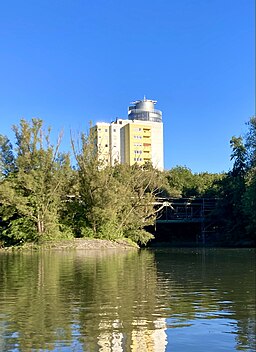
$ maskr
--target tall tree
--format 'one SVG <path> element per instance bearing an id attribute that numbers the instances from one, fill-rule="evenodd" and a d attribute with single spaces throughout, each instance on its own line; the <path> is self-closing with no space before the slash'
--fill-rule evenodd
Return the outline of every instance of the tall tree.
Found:
<path id="1" fill-rule="evenodd" d="M 144 227 L 154 222 L 156 215 L 154 207 L 155 195 L 160 185 L 156 186 L 156 180 L 159 179 L 157 171 L 148 165 L 141 167 L 135 165 L 131 167 L 127 165 L 116 165 L 112 167 L 105 164 L 103 158 L 96 153 L 94 132 L 92 129 L 88 135 L 82 134 L 81 136 L 80 147 L 76 147 L 74 140 L 72 142 L 73 149 L 77 161 L 79 184 L 79 196 L 74 201 L 74 226 L 79 225 L 76 229 L 80 235 L 112 239 L 123 237 L 129 238 L 137 242 L 146 243 L 152 236 L 144 230 Z"/>
<path id="2" fill-rule="evenodd" d="M 205 196 L 208 197 L 212 197 L 217 196 L 218 192 L 218 182 L 223 178 L 223 174 L 212 174 L 207 172 L 197 173 L 193 173 L 189 168 L 182 166 L 176 166 L 169 171 L 166 176 L 168 180 L 169 184 L 169 190 L 170 196 L 177 197 L 201 197 Z"/>
<path id="3" fill-rule="evenodd" d="M 256 167 L 256 116 L 252 116 L 254 117 L 251 117 L 248 123 L 249 129 L 245 137 L 245 147 L 247 148 L 248 152 L 248 161 L 249 167 Z"/>
<path id="4" fill-rule="evenodd" d="M 65 195 L 70 172 L 69 155 L 59 152 L 61 137 L 60 135 L 55 147 L 50 141 L 50 127 L 45 131 L 43 127 L 43 121 L 39 119 L 32 119 L 31 123 L 21 119 L 19 126 L 13 126 L 16 140 L 16 147 L 14 150 L 10 143 L 3 137 L 0 139 L 5 142 L 0 145 L 1 153 L 2 177 L 0 185 L 0 204 L 1 202 L 0 214 L 6 225 L 1 234 L 15 241 L 20 240 L 44 240 L 61 236 L 61 226 L 59 212 L 62 206 L 62 199 Z"/>
<path id="5" fill-rule="evenodd" d="M 230 141 L 230 145 L 232 149 L 231 156 L 231 160 L 233 160 L 233 167 L 232 169 L 223 180 L 222 184 L 221 203 L 220 207 L 221 211 L 221 217 L 223 225 L 223 229 L 225 233 L 227 239 L 232 241 L 236 241 L 244 237 L 244 230 L 246 221 L 246 217 L 243 211 L 242 200 L 243 195 L 245 191 L 246 160 L 247 156 L 247 152 L 243 142 L 243 137 L 234 137 L 234 135 Z"/>
<path id="6" fill-rule="evenodd" d="M 256 242 L 256 116 L 253 116 L 250 120 L 248 124 L 249 128 L 248 132 L 245 138 L 245 145 L 247 149 L 248 153 L 248 157 L 247 164 L 248 170 L 246 176 L 246 189 L 245 193 L 243 197 L 243 203 L 244 211 L 248 219 L 248 224 L 246 228 L 250 237 Z"/>
<path id="7" fill-rule="evenodd" d="M 7 136 L 0 135 L 0 180 L 8 176 L 10 173 L 15 171 L 15 160 L 13 152 L 13 147 L 10 141 L 7 137 Z"/>
<path id="8" fill-rule="evenodd" d="M 245 146 L 243 142 L 243 138 L 241 137 L 237 137 L 233 136 L 230 142 L 230 145 L 232 149 L 231 158 L 234 161 L 233 166 L 231 173 L 233 177 L 238 177 L 242 180 L 246 172 L 247 151 Z"/>

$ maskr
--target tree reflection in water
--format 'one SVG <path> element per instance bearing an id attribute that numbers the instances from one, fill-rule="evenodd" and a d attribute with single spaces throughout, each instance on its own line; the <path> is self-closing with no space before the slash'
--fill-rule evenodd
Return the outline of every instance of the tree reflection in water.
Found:
<path id="1" fill-rule="evenodd" d="M 199 351 L 198 345 L 202 345 L 203 337 L 213 342 L 221 338 L 232 347 L 242 350 L 253 350 L 255 327 L 255 286 L 252 281 L 255 277 L 253 272 L 255 260 L 253 251 L 223 250 L 165 250 L 119 251 L 114 250 L 98 251 L 52 251 L 39 253 L 0 253 L 0 293 L 1 297 L 0 320 L 0 349 L 5 350 L 17 349 L 17 351 L 42 350 L 62 350 L 87 351 L 131 351 L 135 352 L 179 350 L 175 341 L 179 339 L 183 346 L 189 345 L 188 339 L 193 339 L 195 350 L 191 344 L 190 351 Z M 197 328 L 198 336 L 192 334 Z M 211 351 L 217 351 L 215 346 Z"/>

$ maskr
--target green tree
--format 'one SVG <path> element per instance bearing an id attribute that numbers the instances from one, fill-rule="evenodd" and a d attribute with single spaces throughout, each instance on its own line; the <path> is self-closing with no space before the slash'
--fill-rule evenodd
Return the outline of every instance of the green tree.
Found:
<path id="1" fill-rule="evenodd" d="M 248 172 L 246 176 L 246 190 L 243 196 L 243 209 L 246 216 L 248 220 L 247 223 L 246 229 L 249 236 L 255 243 L 256 241 L 256 237 L 255 239 L 256 233 L 256 167 L 252 167 Z"/>
<path id="2" fill-rule="evenodd" d="M 2 231 L 2 236 L 11 238 L 12 241 L 35 240 L 41 241 L 58 237 L 63 236 L 63 230 L 59 213 L 62 206 L 62 199 L 65 197 L 70 171 L 69 155 L 59 152 L 61 137 L 60 135 L 56 146 L 52 145 L 50 141 L 50 127 L 46 132 L 43 128 L 43 121 L 39 119 L 32 119 L 31 123 L 21 119 L 19 126 L 14 126 L 13 130 L 15 134 L 16 142 L 16 147 L 14 151 L 6 137 L 1 136 L 1 170 L 2 176 L 0 184 L 0 204 L 1 202 L 0 214 L 5 225 Z"/>
<path id="3" fill-rule="evenodd" d="M 155 221 L 157 213 L 154 204 L 156 197 L 162 194 L 162 174 L 153 168 L 150 164 L 142 166 L 136 164 L 131 166 L 125 165 L 116 165 L 114 177 L 118 181 L 120 192 L 120 201 L 121 207 L 118 216 L 119 229 L 121 229 L 124 236 L 133 240 L 133 241 L 145 244 L 150 239 L 154 237 L 145 230 L 145 227 L 152 225 Z"/>
<path id="4" fill-rule="evenodd" d="M 247 152 L 246 148 L 243 142 L 243 138 L 241 137 L 237 137 L 233 136 L 230 142 L 230 145 L 232 149 L 231 160 L 233 160 L 234 161 L 233 166 L 231 173 L 232 177 L 239 177 L 242 181 L 246 172 L 246 168 Z"/>
<path id="5" fill-rule="evenodd" d="M 191 191 L 194 186 L 193 181 L 193 175 L 192 171 L 188 168 L 183 166 L 177 166 L 173 168 L 172 168 L 167 175 L 167 177 L 170 189 L 170 192 L 173 197 L 183 197 L 187 196 L 187 190 L 190 189 Z"/>
<path id="6" fill-rule="evenodd" d="M 254 117 L 251 117 L 247 125 L 249 126 L 249 129 L 245 137 L 245 147 L 247 148 L 248 156 L 248 166 L 251 167 L 256 167 L 256 116 L 252 116 Z"/>
<path id="7" fill-rule="evenodd" d="M 194 175 L 194 179 L 195 187 L 199 196 L 201 197 L 210 198 L 218 198 L 219 196 L 220 188 L 219 186 L 220 182 L 224 177 L 224 173 L 213 173 L 203 172 Z"/>
<path id="8" fill-rule="evenodd" d="M 85 236 L 101 238 L 114 239 L 125 237 L 137 242 L 145 243 L 153 236 L 144 230 L 144 227 L 154 222 L 156 215 L 154 207 L 155 196 L 159 189 L 159 184 L 157 185 L 160 179 L 159 173 L 149 165 L 141 167 L 137 165 L 131 166 L 118 164 L 112 167 L 104 163 L 104 158 L 96 153 L 94 132 L 91 128 L 89 135 L 82 134 L 80 142 L 78 146 L 72 140 L 72 145 L 77 163 L 78 181 L 78 196 L 74 198 L 74 201 L 72 205 L 75 230 L 78 236 Z"/>
<path id="9" fill-rule="evenodd" d="M 176 166 L 169 171 L 166 176 L 169 184 L 169 191 L 171 196 L 176 197 L 216 197 L 218 194 L 218 181 L 223 178 L 223 174 L 212 174 L 207 172 L 197 173 L 194 174 L 189 168 L 182 166 Z"/>
<path id="10" fill-rule="evenodd" d="M 230 145 L 232 149 L 231 156 L 231 160 L 233 160 L 233 167 L 220 182 L 220 198 L 217 214 L 220 230 L 223 234 L 223 239 L 227 242 L 235 244 L 239 241 L 243 241 L 246 237 L 245 228 L 248 220 L 246 212 L 244 210 L 243 199 L 246 189 L 247 159 L 248 154 L 242 137 L 234 137 L 234 135 L 230 141 Z"/>
<path id="11" fill-rule="evenodd" d="M 1 180 L 9 175 L 10 173 L 15 171 L 15 160 L 13 152 L 13 147 L 10 141 L 6 136 L 0 135 L 0 180 Z"/>
<path id="12" fill-rule="evenodd" d="M 248 132 L 245 138 L 245 145 L 247 149 L 248 155 L 247 165 L 248 169 L 245 180 L 246 184 L 246 189 L 243 198 L 243 203 L 244 211 L 248 219 L 248 223 L 246 227 L 249 237 L 256 242 L 255 236 L 256 232 L 256 116 L 253 116 L 250 120 L 248 124 L 249 128 Z"/>

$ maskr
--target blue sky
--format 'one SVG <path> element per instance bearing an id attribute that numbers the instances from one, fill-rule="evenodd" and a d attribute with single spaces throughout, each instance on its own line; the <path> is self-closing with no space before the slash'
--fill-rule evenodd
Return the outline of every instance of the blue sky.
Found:
<path id="1" fill-rule="evenodd" d="M 159 101 L 155 107 L 163 111 L 165 156 L 165 169 L 184 164 L 195 172 L 207 171 L 212 172 L 227 171 L 231 166 L 229 140 L 234 135 L 240 135 L 246 131 L 245 124 L 255 112 L 255 17 L 254 0 L 110 0 L 25 0 L 1 1 L 0 9 L 0 133 L 11 136 L 11 125 L 19 123 L 20 118 L 40 117 L 57 132 L 64 128 L 63 149 L 69 150 L 69 131 L 87 131 L 90 120 L 110 122 L 117 117 L 126 117 L 129 103 L 144 96 Z"/>

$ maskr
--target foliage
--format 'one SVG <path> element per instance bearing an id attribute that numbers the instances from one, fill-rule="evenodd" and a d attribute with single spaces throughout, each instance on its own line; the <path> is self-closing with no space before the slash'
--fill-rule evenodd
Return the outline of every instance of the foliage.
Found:
<path id="1" fill-rule="evenodd" d="M 234 161 L 232 172 L 232 176 L 237 177 L 238 175 L 241 179 L 245 175 L 246 169 L 246 164 L 247 152 L 245 146 L 244 146 L 242 137 L 237 137 L 233 136 L 230 142 L 231 147 L 232 149 L 231 160 L 235 160 Z"/>
<path id="2" fill-rule="evenodd" d="M 246 227 L 247 232 L 251 238 L 255 240 L 256 232 L 256 167 L 252 167 L 248 172 L 246 178 L 246 189 L 244 193 L 242 198 L 243 206 L 244 213 L 245 213 L 248 219 Z"/>
<path id="3" fill-rule="evenodd" d="M 21 120 L 20 125 L 13 127 L 16 140 L 16 147 L 14 150 L 7 137 L 0 136 L 1 143 L 0 147 L 1 153 L 1 170 L 2 176 L 0 186 L 0 201 L 2 205 L 0 209 L 2 219 L 4 223 L 2 230 L 2 236 L 12 239 L 12 241 L 29 240 L 34 240 L 41 241 L 62 236 L 60 229 L 60 222 L 59 211 L 61 207 L 61 202 L 66 190 L 67 182 L 70 171 L 69 159 L 68 155 L 59 152 L 60 140 L 60 136 L 55 148 L 50 142 L 50 128 L 45 132 L 43 128 L 43 122 L 39 119 L 32 119 L 31 123 Z"/>
<path id="4" fill-rule="evenodd" d="M 193 174 L 189 168 L 182 166 L 176 166 L 167 173 L 167 177 L 170 189 L 170 195 L 176 197 L 213 197 L 217 196 L 219 191 L 218 186 L 218 182 L 223 178 L 224 174 L 211 174 L 206 172 Z"/>
<path id="5" fill-rule="evenodd" d="M 248 124 L 249 128 L 248 132 L 245 138 L 245 146 L 247 150 L 247 172 L 245 178 L 245 191 L 242 200 L 244 213 L 245 213 L 248 219 L 246 229 L 251 238 L 255 240 L 256 232 L 256 116 L 253 116 L 250 120 Z"/>
<path id="6" fill-rule="evenodd" d="M 116 165 L 112 167 L 108 165 L 104 165 L 104 160 L 96 154 L 94 143 L 94 132 L 91 128 L 89 135 L 82 134 L 79 149 L 72 140 L 73 150 L 77 161 L 78 169 L 78 198 L 74 201 L 73 212 L 75 223 L 79 223 L 79 227 L 76 228 L 77 235 L 83 235 L 113 240 L 123 237 L 131 238 L 137 242 L 145 243 L 153 236 L 145 232 L 144 227 L 154 222 L 155 216 L 155 211 L 153 205 L 154 198 L 158 188 L 157 182 L 159 173 L 149 165 L 142 167 L 135 165 L 131 167 L 127 165 Z"/>
<path id="7" fill-rule="evenodd" d="M 0 158 L 0 178 L 1 180 L 15 170 L 15 166 L 13 150 L 12 144 L 6 136 L 0 135 L 0 151 L 1 149 Z"/>
<path id="8" fill-rule="evenodd" d="M 220 174 L 213 174 L 205 173 L 193 174 L 189 168 L 180 166 L 174 168 L 167 172 L 167 177 L 171 194 L 178 197 L 205 197 L 209 198 L 214 197 L 219 199 L 217 208 L 213 214 L 213 219 L 217 225 L 217 229 L 222 235 L 223 240 L 227 243 L 255 243 L 256 225 L 256 118 L 255 116 L 250 119 L 248 125 L 248 131 L 244 137 L 241 136 L 237 137 L 233 136 L 230 141 L 231 150 L 231 159 L 233 162 L 233 167 L 229 172 Z"/>
<path id="9" fill-rule="evenodd" d="M 256 224 L 256 119 L 254 115 L 248 123 L 248 131 L 244 137 L 232 137 L 230 144 L 232 151 L 233 169 L 224 174 L 194 173 L 186 166 L 177 166 L 169 170 L 161 172 L 153 168 L 151 164 L 127 166 L 118 164 L 111 166 L 104 161 L 104 156 L 98 154 L 95 142 L 95 130 L 91 128 L 89 134 L 82 134 L 76 142 L 73 138 L 71 143 L 76 162 L 75 168 L 71 168 L 69 154 L 60 152 L 61 134 L 55 145 L 50 142 L 51 128 L 45 129 L 41 119 L 33 119 L 29 122 L 21 120 L 19 126 L 13 126 L 15 141 L 14 148 L 8 137 L 0 135 L 0 241 L 9 244 L 31 241 L 42 241 L 61 238 L 86 237 L 116 240 L 123 238 L 145 245 L 153 236 L 144 229 L 153 224 L 156 218 L 154 203 L 157 197 L 211 197 L 220 199 L 215 215 L 218 231 L 224 234 L 223 238 L 230 243 L 241 241 L 255 242 Z"/>
<path id="10" fill-rule="evenodd" d="M 247 150 L 248 156 L 247 163 L 248 161 L 248 167 L 256 167 L 256 116 L 252 116 L 247 124 L 249 128 L 247 133 L 245 137 L 245 146 Z"/>
<path id="11" fill-rule="evenodd" d="M 220 195 L 219 210 L 217 215 L 219 219 L 220 229 L 224 234 L 227 234 L 227 240 L 232 243 L 239 241 L 247 241 L 250 243 L 255 243 L 256 225 L 256 170 L 255 166 L 256 144 L 256 120 L 253 116 L 248 123 L 249 129 L 245 137 L 232 137 L 230 144 L 232 149 L 231 158 L 233 161 L 233 167 L 231 171 L 229 171 L 220 183 Z"/>

